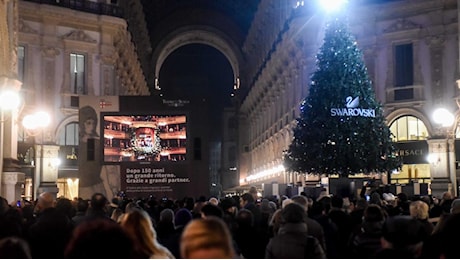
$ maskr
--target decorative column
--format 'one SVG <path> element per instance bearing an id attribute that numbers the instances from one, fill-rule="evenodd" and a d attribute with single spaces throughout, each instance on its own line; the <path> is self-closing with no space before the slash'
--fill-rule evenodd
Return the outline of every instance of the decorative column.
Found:
<path id="1" fill-rule="evenodd" d="M 20 172 L 5 172 L 3 173 L 2 182 L 2 190 L 3 196 L 10 204 L 15 201 L 17 200 L 21 200 L 22 191 L 22 187 L 21 187 L 25 182 L 25 174 Z"/>
<path id="2" fill-rule="evenodd" d="M 433 139 L 427 140 L 429 146 L 430 162 L 431 184 L 431 194 L 439 198 L 441 197 L 443 192 L 449 191 L 453 194 L 455 193 L 455 189 L 453 189 L 453 185 L 451 174 L 451 158 L 449 147 L 450 140 L 445 138 L 443 139 Z M 455 170 L 454 174 L 453 178 L 455 178 Z"/>

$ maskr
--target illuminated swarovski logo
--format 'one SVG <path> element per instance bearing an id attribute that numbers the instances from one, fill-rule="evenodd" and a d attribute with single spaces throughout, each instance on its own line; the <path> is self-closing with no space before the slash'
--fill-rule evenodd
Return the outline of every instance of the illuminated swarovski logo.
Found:
<path id="1" fill-rule="evenodd" d="M 347 108 L 331 108 L 331 116 L 354 116 L 371 117 L 375 117 L 375 110 L 373 109 L 366 109 L 358 108 L 359 104 L 359 96 L 358 96 L 353 99 L 353 97 L 352 96 L 348 96 L 345 103 L 346 107 Z"/>

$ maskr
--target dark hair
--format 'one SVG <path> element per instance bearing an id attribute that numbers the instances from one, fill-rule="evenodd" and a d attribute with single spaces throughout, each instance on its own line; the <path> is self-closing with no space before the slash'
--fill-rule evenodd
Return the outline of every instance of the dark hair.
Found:
<path id="1" fill-rule="evenodd" d="M 363 216 L 366 222 L 377 222 L 385 220 L 385 215 L 383 210 L 379 205 L 375 204 L 371 204 L 367 206 L 367 207 L 364 211 Z"/>
<path id="2" fill-rule="evenodd" d="M 429 234 L 427 234 L 420 221 L 410 216 L 406 215 L 397 215 L 388 218 L 385 220 L 382 231 L 382 236 L 389 242 L 393 244 L 393 248 L 403 248 L 421 242 L 427 238 Z"/>
<path id="3" fill-rule="evenodd" d="M 121 258 L 126 259 L 132 258 L 133 254 L 133 243 L 128 235 L 118 223 L 104 219 L 95 219 L 95 220 L 83 222 L 76 227 L 70 240 L 65 250 L 64 258 L 79 259 L 86 259 L 90 258 L 97 259 L 108 259 L 112 258 L 121 259 Z"/>
<path id="4" fill-rule="evenodd" d="M 76 207 L 77 211 L 80 212 L 86 212 L 89 206 L 88 200 L 82 199 L 78 199 L 78 201 Z"/>
<path id="5" fill-rule="evenodd" d="M 93 136 L 97 137 L 99 136 L 96 131 L 97 127 L 98 117 L 96 112 L 94 108 L 90 106 L 85 106 L 79 109 L 79 126 L 80 138 L 81 138 L 86 134 L 84 125 L 86 120 L 94 120 L 95 124 L 95 128 L 93 129 L 92 134 Z"/>
<path id="6" fill-rule="evenodd" d="M 206 216 L 215 216 L 219 218 L 222 218 L 223 216 L 223 210 L 219 207 L 215 205 L 208 203 L 201 208 L 201 212 Z"/>
<path id="7" fill-rule="evenodd" d="M 254 197 L 249 193 L 244 193 L 241 197 L 241 198 L 243 201 L 252 202 L 252 203 L 255 202 Z"/>
<path id="8" fill-rule="evenodd" d="M 0 240 L 0 259 L 30 259 L 32 258 L 30 248 L 28 242 L 22 238 L 13 236 L 9 236 L 4 238 Z"/>
<path id="9" fill-rule="evenodd" d="M 281 212 L 281 217 L 282 223 L 300 223 L 305 222 L 307 215 L 305 210 L 304 207 L 299 204 L 295 203 L 290 203 L 284 207 Z"/>
<path id="10" fill-rule="evenodd" d="M 92 209 L 104 209 L 108 202 L 107 198 L 101 193 L 94 193 L 91 198 L 90 204 Z"/>
<path id="11" fill-rule="evenodd" d="M 240 210 L 239 210 L 236 216 L 236 221 L 240 229 L 242 228 L 246 228 L 253 227 L 254 225 L 254 216 L 253 214 L 250 210 L 246 209 L 242 209 Z"/>

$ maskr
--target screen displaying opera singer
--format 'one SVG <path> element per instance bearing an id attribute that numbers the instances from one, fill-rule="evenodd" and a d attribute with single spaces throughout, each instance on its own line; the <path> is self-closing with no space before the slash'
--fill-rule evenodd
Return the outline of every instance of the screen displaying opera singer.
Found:
<path id="1" fill-rule="evenodd" d="M 163 161 L 170 162 L 186 160 L 186 142 L 187 138 L 186 129 L 186 115 L 107 115 L 103 117 L 104 153 L 104 162 L 120 162 Z"/>

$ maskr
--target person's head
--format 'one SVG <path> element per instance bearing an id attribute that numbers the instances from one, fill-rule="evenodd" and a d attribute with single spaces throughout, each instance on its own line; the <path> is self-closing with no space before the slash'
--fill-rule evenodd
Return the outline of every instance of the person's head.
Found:
<path id="1" fill-rule="evenodd" d="M 63 198 L 58 198 L 56 201 L 56 206 L 55 204 L 56 210 L 57 210 L 70 218 L 73 216 L 74 212 L 74 208 L 70 199 L 62 197 Z"/>
<path id="2" fill-rule="evenodd" d="M 163 223 L 174 223 L 174 212 L 173 210 L 169 208 L 164 208 L 160 213 L 159 221 Z"/>
<path id="3" fill-rule="evenodd" d="M 78 199 L 76 207 L 77 212 L 86 212 L 89 206 L 89 201 L 84 199 Z"/>
<path id="4" fill-rule="evenodd" d="M 73 232 L 70 240 L 67 244 L 64 254 L 65 258 L 78 259 L 100 259 L 121 258 L 128 259 L 133 257 L 133 242 L 129 236 L 121 226 L 116 222 L 105 219 L 95 219 L 97 220 L 87 221 L 77 225 Z"/>
<path id="5" fill-rule="evenodd" d="M 101 193 L 94 193 L 91 198 L 90 202 L 90 206 L 92 210 L 106 210 L 107 204 L 108 206 L 108 201 L 106 197 Z"/>
<path id="6" fill-rule="evenodd" d="M 217 206 L 219 204 L 219 200 L 217 198 L 213 197 L 211 197 L 208 201 L 208 203 L 210 203 Z"/>
<path id="7" fill-rule="evenodd" d="M 253 186 L 251 186 L 248 192 L 249 193 L 253 196 L 255 202 L 258 198 L 258 194 L 257 187 Z"/>
<path id="8" fill-rule="evenodd" d="M 364 221 L 369 222 L 381 222 L 385 220 L 386 216 L 383 209 L 378 205 L 376 204 L 371 204 L 367 206 L 364 211 L 363 216 Z"/>
<path id="9" fill-rule="evenodd" d="M 381 240 L 383 248 L 388 248 L 395 249 L 401 251 L 411 252 L 412 255 L 417 257 L 420 256 L 422 245 L 423 247 L 423 241 L 429 236 L 423 227 L 422 223 L 416 219 L 410 216 L 404 215 L 398 215 L 386 218 L 382 230 L 382 238 Z"/>
<path id="10" fill-rule="evenodd" d="M 457 214 L 460 213 L 460 199 L 456 199 L 452 201 L 451 206 L 450 212 L 453 214 Z"/>
<path id="11" fill-rule="evenodd" d="M 439 239 L 440 237 L 441 253 L 441 258 L 450 259 L 460 259 L 460 252 L 459 248 L 460 240 L 460 214 L 448 214 L 450 215 L 445 215 L 445 219 L 443 221 L 443 225 L 440 230 L 440 234 Z"/>
<path id="12" fill-rule="evenodd" d="M 137 253 L 146 257 L 150 257 L 156 253 L 159 253 L 157 240 L 157 236 L 156 232 L 153 227 L 151 219 L 147 212 L 143 210 L 135 210 L 124 214 L 121 219 L 120 224 L 122 227 L 134 242 L 135 247 Z"/>
<path id="13" fill-rule="evenodd" d="M 254 225 L 254 217 L 253 213 L 249 210 L 245 209 L 242 209 L 238 211 L 238 212 L 235 219 L 240 229 L 241 228 L 252 228 Z"/>
<path id="14" fill-rule="evenodd" d="M 293 224 L 300 223 L 305 223 L 306 217 L 307 219 L 307 214 L 304 208 L 300 205 L 296 203 L 290 203 L 283 208 L 281 212 L 281 222 L 284 223 L 295 223 Z"/>
<path id="15" fill-rule="evenodd" d="M 0 240 L 0 259 L 31 259 L 31 253 L 29 245 L 27 241 L 22 238 L 11 236 L 10 237 L 6 237 Z"/>
<path id="16" fill-rule="evenodd" d="M 302 195 L 296 195 L 292 197 L 291 196 L 291 200 L 296 203 L 302 206 L 307 212 L 308 210 L 308 201 L 307 197 L 306 197 Z"/>
<path id="17" fill-rule="evenodd" d="M 175 213 L 174 220 L 174 224 L 176 227 L 185 226 L 191 221 L 193 217 L 191 211 L 185 208 L 181 208 Z"/>
<path id="18" fill-rule="evenodd" d="M 97 125 L 98 119 L 97 114 L 93 107 L 89 106 L 85 106 L 81 108 L 80 109 L 79 114 L 80 120 L 79 118 L 80 126 L 79 124 L 80 134 L 80 138 L 84 138 L 82 137 L 87 136 L 95 137 L 99 136 L 97 133 Z"/>
<path id="19" fill-rule="evenodd" d="M 241 197 L 241 204 L 240 202 L 241 207 L 243 207 L 249 203 L 255 203 L 255 200 L 253 196 L 249 193 L 244 193 Z"/>
<path id="20" fill-rule="evenodd" d="M 234 214 L 236 210 L 237 206 L 235 201 L 232 197 L 228 197 L 223 199 L 222 199 L 219 205 L 222 209 L 224 212 L 228 212 Z"/>
<path id="21" fill-rule="evenodd" d="M 221 218 L 223 217 L 223 210 L 219 207 L 218 206 L 211 203 L 208 203 L 202 207 L 201 210 L 201 217 L 204 218 L 211 216 L 213 216 Z"/>
<path id="22" fill-rule="evenodd" d="M 180 244 L 180 249 L 181 257 L 184 258 L 220 259 L 224 258 L 228 259 L 235 258 L 235 253 L 232 242 L 232 238 L 227 226 L 222 220 L 216 217 L 209 217 L 205 219 L 195 219 L 186 226 L 182 234 Z"/>
<path id="23" fill-rule="evenodd" d="M 424 220 L 429 218 L 429 207 L 427 203 L 423 201 L 419 200 L 416 200 L 411 202 L 409 208 L 410 216 L 415 217 L 413 218 Z"/>
<path id="24" fill-rule="evenodd" d="M 48 208 L 51 208 L 55 206 L 55 195 L 49 192 L 44 192 L 39 195 L 36 207 L 37 212 L 38 211 L 42 211 Z"/>

